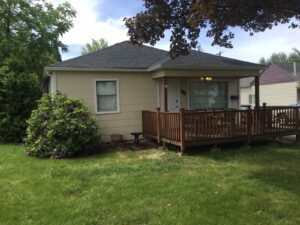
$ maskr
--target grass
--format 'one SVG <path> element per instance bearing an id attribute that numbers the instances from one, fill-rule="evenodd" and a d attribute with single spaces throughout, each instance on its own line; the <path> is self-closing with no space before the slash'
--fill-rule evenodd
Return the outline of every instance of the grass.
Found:
<path id="1" fill-rule="evenodd" d="M 117 225 L 121 224 L 136 225 L 149 224 L 180 225 L 201 225 L 220 224 L 224 225 L 291 224 L 300 224 L 300 147 L 293 145 L 279 146 L 263 146 L 250 149 L 230 149 L 225 151 L 212 153 L 209 152 L 191 156 L 178 157 L 178 153 L 164 150 L 130 151 L 116 151 L 78 159 L 60 160 L 45 160 L 27 157 L 22 147 L 14 145 L 0 145 L 0 224 L 11 225 L 36 224 L 55 225 L 80 224 Z"/>

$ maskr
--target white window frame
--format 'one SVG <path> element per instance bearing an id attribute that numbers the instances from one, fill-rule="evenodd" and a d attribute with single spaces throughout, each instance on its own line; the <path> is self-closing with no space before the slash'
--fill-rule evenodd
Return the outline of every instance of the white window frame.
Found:
<path id="1" fill-rule="evenodd" d="M 99 115 L 102 114 L 109 114 L 120 113 L 120 109 L 119 86 L 119 80 L 117 79 L 96 79 L 95 81 L 94 79 L 94 84 L 95 100 L 95 114 Z M 98 109 L 97 94 L 97 82 L 101 82 L 102 80 L 102 82 L 109 81 L 115 81 L 116 83 L 116 89 L 117 105 L 117 110 L 115 111 L 105 111 L 101 112 L 101 110 L 99 113 Z"/>

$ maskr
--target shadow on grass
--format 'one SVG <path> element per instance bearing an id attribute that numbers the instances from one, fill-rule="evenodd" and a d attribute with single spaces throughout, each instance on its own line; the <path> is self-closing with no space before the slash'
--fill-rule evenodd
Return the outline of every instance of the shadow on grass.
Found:
<path id="1" fill-rule="evenodd" d="M 249 149 L 245 148 L 223 148 L 222 151 L 218 152 L 203 154 L 202 156 L 218 161 L 227 162 L 239 162 L 249 164 L 249 165 L 254 164 L 258 165 L 261 169 L 253 171 L 249 170 L 249 179 L 256 179 L 273 186 L 277 187 L 295 194 L 300 197 L 300 145 L 294 144 L 281 144 L 263 145 L 259 143 Z"/>

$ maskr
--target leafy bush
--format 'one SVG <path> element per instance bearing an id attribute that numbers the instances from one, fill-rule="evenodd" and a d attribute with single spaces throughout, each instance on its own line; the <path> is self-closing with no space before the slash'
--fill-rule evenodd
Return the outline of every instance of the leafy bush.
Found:
<path id="1" fill-rule="evenodd" d="M 25 133 L 27 125 L 26 121 L 29 118 L 32 111 L 36 106 L 36 102 L 40 95 L 40 83 L 38 78 L 36 74 L 23 72 L 16 73 L 11 70 L 7 67 L 1 67 L 0 70 L 0 142 L 21 142 L 25 136 Z"/>
<path id="2" fill-rule="evenodd" d="M 40 100 L 37 109 L 32 112 L 31 117 L 28 121 L 27 136 L 25 140 L 27 148 L 28 154 L 33 156 L 42 157 L 62 158 L 71 156 L 75 154 L 80 154 L 95 150 L 100 146 L 100 137 L 98 134 L 95 120 L 91 116 L 88 110 L 80 100 L 74 99 L 61 94 L 51 96 L 47 95 Z"/>

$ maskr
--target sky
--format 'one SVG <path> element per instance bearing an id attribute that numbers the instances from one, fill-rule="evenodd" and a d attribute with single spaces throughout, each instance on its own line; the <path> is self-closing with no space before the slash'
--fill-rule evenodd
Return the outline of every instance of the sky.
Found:
<path id="1" fill-rule="evenodd" d="M 129 39 L 126 28 L 124 25 L 123 18 L 133 16 L 137 13 L 143 10 L 143 0 L 67 0 L 74 7 L 77 12 L 77 17 L 73 20 L 74 26 L 70 31 L 61 37 L 62 42 L 69 46 L 69 52 L 62 54 L 63 60 L 80 56 L 82 47 L 87 43 L 91 42 L 91 39 L 98 39 L 103 38 L 107 40 L 110 45 Z M 223 56 L 234 58 L 251 62 L 258 62 L 261 57 L 267 58 L 274 52 L 281 52 L 290 53 L 294 47 L 300 49 L 300 29 L 289 29 L 287 24 L 285 25 L 279 25 L 271 30 L 266 31 L 261 33 L 257 33 L 253 36 L 249 36 L 249 34 L 237 28 L 234 29 L 235 37 L 232 42 L 234 47 L 231 49 L 222 48 L 217 46 L 211 46 L 212 39 L 206 38 L 204 32 L 200 35 L 199 42 L 204 52 L 215 54 L 221 51 Z M 169 51 L 169 35 L 167 34 L 165 38 L 157 43 L 155 47 Z M 65 0 L 48 0 L 55 5 L 62 3 Z"/>

